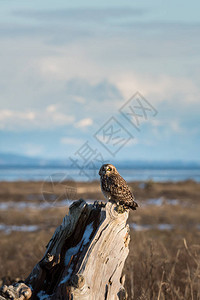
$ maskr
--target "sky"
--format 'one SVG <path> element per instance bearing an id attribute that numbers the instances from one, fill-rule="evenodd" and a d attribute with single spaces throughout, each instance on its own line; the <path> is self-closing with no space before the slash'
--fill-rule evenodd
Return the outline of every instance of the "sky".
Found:
<path id="1" fill-rule="evenodd" d="M 199 149 L 200 145 L 200 120 L 199 116 L 200 108 L 200 38 L 200 5 L 199 1 L 127 1 L 74 1 L 70 4 L 65 1 L 26 1 L 0 0 L 0 119 L 1 153 L 11 153 L 46 158 L 67 158 L 89 151 L 95 155 L 100 155 L 106 159 L 127 160 L 171 160 L 200 161 Z"/>

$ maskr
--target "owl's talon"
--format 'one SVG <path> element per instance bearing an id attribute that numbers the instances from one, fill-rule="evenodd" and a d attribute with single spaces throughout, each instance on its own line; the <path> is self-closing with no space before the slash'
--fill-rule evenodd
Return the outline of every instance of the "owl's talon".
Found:
<path id="1" fill-rule="evenodd" d="M 117 205 L 116 210 L 118 214 L 121 214 L 125 212 L 126 210 L 126 208 L 122 205 Z"/>
<path id="2" fill-rule="evenodd" d="M 105 207 L 106 205 L 106 203 L 101 202 L 103 201 L 100 202 L 96 200 L 93 205 L 94 206 L 97 208 Z"/>

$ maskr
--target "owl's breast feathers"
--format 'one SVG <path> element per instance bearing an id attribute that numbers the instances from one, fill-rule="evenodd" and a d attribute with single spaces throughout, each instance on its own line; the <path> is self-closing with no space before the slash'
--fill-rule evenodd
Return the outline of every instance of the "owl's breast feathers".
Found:
<path id="1" fill-rule="evenodd" d="M 102 190 L 105 196 L 110 198 L 113 201 L 117 202 L 121 205 L 123 205 L 128 208 L 135 210 L 138 205 L 134 200 L 134 197 L 129 188 L 126 182 L 119 174 L 115 175 L 116 174 L 112 174 L 109 176 L 105 175 L 101 177 L 101 184 Z"/>

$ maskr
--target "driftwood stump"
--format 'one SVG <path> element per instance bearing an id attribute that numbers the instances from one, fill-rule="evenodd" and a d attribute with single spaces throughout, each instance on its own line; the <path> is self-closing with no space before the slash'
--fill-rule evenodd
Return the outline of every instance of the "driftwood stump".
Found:
<path id="1" fill-rule="evenodd" d="M 127 299 L 125 290 L 123 286 L 122 271 L 124 263 L 129 251 L 128 246 L 130 238 L 129 233 L 129 228 L 127 224 L 128 210 L 118 214 L 116 204 L 109 202 L 105 205 L 97 204 L 91 205 L 87 204 L 84 200 L 80 199 L 72 204 L 69 209 L 69 214 L 65 216 L 62 223 L 56 230 L 53 236 L 49 242 L 43 258 L 34 268 L 31 273 L 25 281 L 26 286 L 31 288 L 32 294 L 30 297 L 26 291 L 27 297 L 15 298 L 13 299 L 46 299 L 101 300 L 105 299 L 109 300 L 122 299 Z"/>

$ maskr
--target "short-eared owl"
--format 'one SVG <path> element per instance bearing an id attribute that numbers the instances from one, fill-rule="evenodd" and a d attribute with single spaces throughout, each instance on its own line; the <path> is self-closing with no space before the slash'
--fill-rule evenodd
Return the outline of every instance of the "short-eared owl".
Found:
<path id="1" fill-rule="evenodd" d="M 99 171 L 101 186 L 102 191 L 104 195 L 107 199 L 115 202 L 120 205 L 122 205 L 126 208 L 130 208 L 134 210 L 138 207 L 138 204 L 134 201 L 134 197 L 129 188 L 126 182 L 120 175 L 115 167 L 111 164 L 103 164 Z"/>

